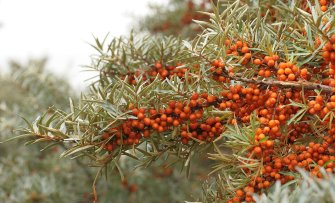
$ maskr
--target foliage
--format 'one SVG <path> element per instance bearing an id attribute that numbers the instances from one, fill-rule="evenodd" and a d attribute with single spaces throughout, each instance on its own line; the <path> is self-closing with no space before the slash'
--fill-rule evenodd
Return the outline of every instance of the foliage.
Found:
<path id="1" fill-rule="evenodd" d="M 20 108 L 20 112 L 23 114 L 30 115 L 34 114 L 39 108 L 45 109 L 51 106 L 60 107 L 64 107 L 68 104 L 67 100 L 70 93 L 70 87 L 64 79 L 60 79 L 49 73 L 45 73 L 44 69 L 46 61 L 46 59 L 29 61 L 27 65 L 24 66 L 13 61 L 11 62 L 10 67 L 11 68 L 10 72 L 1 76 L 0 84 L 2 88 L 0 95 L 2 104 L 9 110 L 3 111 L 3 113 L 11 114 L 11 109 L 16 109 Z"/>
<path id="2" fill-rule="evenodd" d="M 325 179 L 319 179 L 302 170 L 298 172 L 300 172 L 303 178 L 301 182 L 295 188 L 293 192 L 289 190 L 287 185 L 281 186 L 280 182 L 276 183 L 272 191 L 267 195 L 263 194 L 262 196 L 256 196 L 255 198 L 257 202 L 262 203 L 279 202 L 277 203 L 300 202 L 304 202 L 308 203 L 317 202 L 335 202 L 334 192 L 335 188 L 334 187 L 335 180 L 333 174 L 327 174 L 323 169 L 322 173 Z"/>
<path id="3" fill-rule="evenodd" d="M 82 194 L 91 191 L 85 188 L 77 188 L 75 184 L 81 184 L 89 187 L 92 181 L 88 178 L 80 167 L 70 160 L 60 161 L 57 152 L 60 148 L 52 148 L 47 155 L 40 152 L 41 145 L 30 148 L 22 145 L 22 141 L 15 141 L 1 145 L 0 170 L 1 175 L 0 182 L 0 200 L 8 202 L 60 202 L 76 202 L 85 201 Z M 10 72 L 2 74 L 0 78 L 1 91 L 0 92 L 0 136 L 2 141 L 13 137 L 13 130 L 19 126 L 24 124 L 22 119 L 18 116 L 23 116 L 32 120 L 40 109 L 45 109 L 52 105 L 62 108 L 66 108 L 67 100 L 70 95 L 74 96 L 71 92 L 70 87 L 68 83 L 52 74 L 48 73 L 44 70 L 46 60 L 31 60 L 25 65 L 12 62 L 10 68 Z M 73 191 L 71 193 L 65 192 L 69 190 Z M 79 174 L 74 172 L 79 170 Z"/>

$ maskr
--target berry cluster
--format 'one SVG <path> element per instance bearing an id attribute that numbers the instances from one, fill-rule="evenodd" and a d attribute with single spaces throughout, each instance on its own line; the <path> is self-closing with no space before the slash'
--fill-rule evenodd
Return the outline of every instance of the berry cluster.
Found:
<path id="1" fill-rule="evenodd" d="M 203 140 L 208 142 L 219 136 L 223 131 L 222 120 L 218 117 L 210 117 L 206 118 L 203 113 L 204 109 L 217 104 L 217 100 L 215 96 L 209 95 L 205 93 L 200 96 L 195 92 L 191 97 L 191 101 L 170 101 L 166 107 L 158 110 L 152 108 L 148 109 L 144 108 L 135 108 L 131 105 L 132 115 L 137 117 L 137 119 L 129 119 L 123 122 L 120 126 L 112 128 L 102 134 L 103 145 L 107 151 L 113 151 L 117 146 L 139 144 L 141 139 L 150 137 L 154 133 L 162 133 L 176 129 L 181 129 L 177 141 L 179 140 L 185 145 L 189 143 L 192 139 Z"/>
<path id="2" fill-rule="evenodd" d="M 283 93 L 279 94 L 273 91 L 261 90 L 261 94 L 265 94 L 266 105 L 257 108 L 256 112 L 261 126 L 256 130 L 254 143 L 245 156 L 252 159 L 262 160 L 262 169 L 258 176 L 252 177 L 250 182 L 242 189 L 238 189 L 232 199 L 227 202 L 253 202 L 252 193 L 260 193 L 270 186 L 278 180 L 283 184 L 295 178 L 290 175 L 283 175 L 289 172 L 295 172 L 297 166 L 310 171 L 317 176 L 321 178 L 320 167 L 325 167 L 328 172 L 333 172 L 334 166 L 333 162 L 335 158 L 334 153 L 334 140 L 333 136 L 335 129 L 333 126 L 328 132 L 328 136 L 323 136 L 323 142 L 317 143 L 311 142 L 307 145 L 295 144 L 296 141 L 304 135 L 312 132 L 311 123 L 307 123 L 307 114 L 305 118 L 306 122 L 288 125 L 286 132 L 282 129 L 287 123 L 288 119 L 298 111 L 297 107 L 282 105 L 291 103 L 285 97 L 298 101 L 302 99 L 301 94 L 297 91 Z M 309 102 L 310 109 L 309 111 L 312 115 L 319 114 L 320 118 L 325 118 L 326 112 L 323 113 L 323 109 L 328 108 L 321 105 L 326 100 L 321 96 L 315 96 L 315 100 Z M 335 98 L 333 95 L 327 103 L 332 109 L 332 102 Z M 278 152 L 287 153 L 285 156 L 278 156 Z M 243 168 L 245 173 L 250 172 L 248 168 Z M 306 92 L 308 97 L 314 93 Z M 312 110 L 316 107 L 318 111 Z M 274 106 L 274 102 L 279 104 Z"/>
<path id="3" fill-rule="evenodd" d="M 214 60 L 212 63 L 212 68 L 211 66 L 210 70 L 213 74 L 213 79 L 220 82 L 228 82 L 226 76 L 225 78 L 222 74 L 224 73 L 225 69 L 225 65 L 222 61 L 218 60 Z"/>
<path id="4" fill-rule="evenodd" d="M 319 0 L 319 4 L 321 5 L 321 11 L 326 12 L 327 11 L 329 6 L 332 4 L 331 0 Z"/>
<path id="5" fill-rule="evenodd" d="M 279 68 L 277 72 L 277 76 L 279 80 L 284 81 L 288 80 L 289 81 L 295 81 L 299 73 L 300 72 L 298 67 L 295 65 L 291 63 L 283 63 L 283 62 L 279 64 Z M 302 76 L 306 77 L 307 75 L 306 69 L 304 69 L 301 73 Z"/>
<path id="6" fill-rule="evenodd" d="M 325 45 L 323 48 L 323 52 L 322 55 L 324 59 L 326 62 L 330 62 L 333 65 L 335 65 L 335 35 L 332 35 L 330 38 L 330 39 Z"/>
<path id="7" fill-rule="evenodd" d="M 148 79 L 152 82 L 156 77 L 158 75 L 161 79 L 170 78 L 174 76 L 176 76 L 180 78 L 184 78 L 184 76 L 187 70 L 187 68 L 178 68 L 176 67 L 183 65 L 179 63 L 175 66 L 169 65 L 163 66 L 162 63 L 158 62 L 153 65 L 147 70 L 146 71 L 142 71 L 139 69 L 134 72 L 130 72 L 125 75 L 122 75 L 121 78 L 124 79 L 127 77 L 128 80 L 127 80 L 129 84 L 133 84 L 133 85 L 137 84 L 136 78 L 138 78 L 142 76 L 141 80 L 143 81 L 147 81 Z"/>
<path id="8" fill-rule="evenodd" d="M 240 40 L 237 40 L 236 43 L 232 43 L 231 40 L 227 39 L 225 42 L 225 46 L 229 47 L 228 48 L 226 52 L 227 55 L 236 56 L 241 56 L 243 57 L 243 61 L 241 63 L 242 65 L 246 65 L 250 60 L 251 59 L 251 55 L 248 44 L 247 43 Z"/>
<path id="9" fill-rule="evenodd" d="M 271 56 L 265 56 L 262 58 L 258 58 L 254 59 L 253 64 L 259 67 L 260 68 L 258 74 L 261 77 L 265 77 L 267 78 L 272 76 L 274 71 L 277 70 L 274 68 L 278 65 L 276 64 L 279 59 L 279 56 L 277 55 L 273 55 Z"/>

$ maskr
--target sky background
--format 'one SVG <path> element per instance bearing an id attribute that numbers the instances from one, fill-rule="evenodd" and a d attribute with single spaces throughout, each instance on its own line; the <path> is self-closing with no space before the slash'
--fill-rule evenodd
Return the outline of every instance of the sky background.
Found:
<path id="1" fill-rule="evenodd" d="M 85 85 L 84 80 L 90 77 L 90 74 L 83 72 L 81 65 L 90 65 L 90 55 L 95 54 L 94 49 L 87 43 L 94 43 L 93 36 L 103 39 L 107 33 L 111 36 L 127 35 L 131 29 L 131 25 L 135 22 L 135 16 L 142 16 L 148 13 L 148 3 L 153 2 L 157 3 L 164 2 L 164 0 L 56 0 L 0 0 L 0 71 L 6 67 L 9 59 L 17 60 L 20 62 L 24 62 L 31 58 L 48 57 L 49 59 L 47 66 L 52 71 L 69 79 L 71 84 L 76 88 L 83 88 Z"/>

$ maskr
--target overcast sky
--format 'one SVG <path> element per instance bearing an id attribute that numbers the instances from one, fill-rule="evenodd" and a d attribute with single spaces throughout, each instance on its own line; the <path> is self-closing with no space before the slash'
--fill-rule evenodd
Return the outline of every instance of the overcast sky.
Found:
<path id="1" fill-rule="evenodd" d="M 131 24 L 134 20 L 133 16 L 145 15 L 148 11 L 147 6 L 149 2 L 164 2 L 164 0 L 0 0 L 0 22 L 2 26 L 0 29 L 0 70 L 4 67 L 9 59 L 16 59 L 20 61 L 27 61 L 28 58 L 48 56 L 49 60 L 48 66 L 52 71 L 65 76 L 70 79 L 72 84 L 76 87 L 83 86 L 82 81 L 89 76 L 81 71 L 81 65 L 87 65 L 90 61 L 89 56 L 95 53 L 93 49 L 86 43 L 90 42 L 93 43 L 93 39 L 92 35 L 102 38 L 108 33 L 112 36 L 117 36 L 128 33 L 131 28 Z"/>

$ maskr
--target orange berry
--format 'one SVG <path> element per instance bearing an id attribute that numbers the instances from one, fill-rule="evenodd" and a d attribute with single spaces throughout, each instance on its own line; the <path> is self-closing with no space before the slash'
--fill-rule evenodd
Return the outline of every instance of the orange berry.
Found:
<path id="1" fill-rule="evenodd" d="M 247 46 L 243 46 L 245 47 L 242 47 L 241 52 L 244 53 L 248 53 L 249 52 L 249 48 Z"/>
<path id="2" fill-rule="evenodd" d="M 173 118 L 171 117 L 167 117 L 167 121 L 168 123 L 172 123 L 173 122 Z"/>
<path id="3" fill-rule="evenodd" d="M 320 111 L 321 109 L 321 105 L 318 103 L 317 102 L 314 106 L 314 108 L 316 111 Z"/>
<path id="4" fill-rule="evenodd" d="M 279 131 L 279 127 L 277 126 L 275 126 L 271 128 L 271 132 L 275 133 Z"/>
<path id="5" fill-rule="evenodd" d="M 301 69 L 300 73 L 302 76 L 306 76 L 308 73 L 307 69 L 306 68 L 302 68 L 304 69 Z"/>
<path id="6" fill-rule="evenodd" d="M 294 81 L 296 77 L 294 77 L 296 76 L 292 73 L 288 75 L 288 80 L 290 81 Z"/>
<path id="7" fill-rule="evenodd" d="M 139 111 L 137 108 L 135 108 L 132 110 L 132 114 L 136 116 L 138 115 Z"/>
<path id="8" fill-rule="evenodd" d="M 322 53 L 322 57 L 327 60 L 329 60 L 330 56 L 330 52 L 329 51 L 325 51 Z"/>
<path id="9" fill-rule="evenodd" d="M 271 71 L 269 70 L 265 70 L 264 76 L 266 77 L 270 77 L 271 75 Z"/>
<path id="10" fill-rule="evenodd" d="M 235 125 L 236 123 L 237 125 L 237 120 L 236 119 L 232 119 L 231 122 L 231 124 Z"/>
<path id="11" fill-rule="evenodd" d="M 108 151 L 113 151 L 113 144 L 107 144 L 106 149 Z"/>
<path id="12" fill-rule="evenodd" d="M 243 46 L 243 42 L 241 41 L 237 41 L 236 44 L 237 47 L 240 48 Z"/>
<path id="13" fill-rule="evenodd" d="M 262 63 L 263 62 L 259 59 L 256 59 L 252 62 L 256 65 L 261 65 Z"/>
<path id="14" fill-rule="evenodd" d="M 244 59 L 250 59 L 252 57 L 251 53 L 245 53 L 244 57 L 246 58 Z"/>
<path id="15" fill-rule="evenodd" d="M 264 181 L 263 184 L 264 188 L 268 188 L 270 186 L 270 182 L 268 181 Z"/>
<path id="16" fill-rule="evenodd" d="M 181 142 L 182 140 L 182 144 L 186 145 L 187 143 L 188 145 L 188 139 L 186 138 L 182 138 Z"/>
<path id="17" fill-rule="evenodd" d="M 104 139 L 108 139 L 110 137 L 109 133 L 105 132 L 104 134 L 103 132 L 102 138 Z"/>
<path id="18" fill-rule="evenodd" d="M 178 120 L 174 120 L 173 122 L 173 126 L 177 127 L 180 123 Z"/>
<path id="19" fill-rule="evenodd" d="M 160 62 L 156 62 L 155 65 L 156 68 L 158 69 L 162 68 L 162 64 Z"/>
<path id="20" fill-rule="evenodd" d="M 328 7 L 329 6 L 321 6 L 321 11 L 323 12 L 327 11 Z"/>
<path id="21" fill-rule="evenodd" d="M 274 144 L 274 142 L 270 140 L 268 140 L 265 142 L 267 147 L 269 148 L 273 146 Z"/>
<path id="22" fill-rule="evenodd" d="M 161 126 L 158 127 L 158 132 L 163 132 L 164 130 L 165 129 Z"/>
<path id="23" fill-rule="evenodd" d="M 321 95 L 317 95 L 319 96 L 316 96 L 315 101 L 319 103 L 322 103 L 323 101 L 323 97 Z"/>
<path id="24" fill-rule="evenodd" d="M 279 68 L 281 69 L 285 69 L 287 66 L 287 64 L 282 62 L 279 64 Z"/>
<path id="25" fill-rule="evenodd" d="M 239 100 L 240 98 L 239 94 L 234 94 L 233 96 L 233 100 Z"/>
<path id="26" fill-rule="evenodd" d="M 180 118 L 183 119 L 185 119 L 187 117 L 186 113 L 182 112 L 180 114 Z"/>
<path id="27" fill-rule="evenodd" d="M 284 70 L 286 75 L 288 75 L 292 73 L 292 70 L 289 68 L 285 68 Z"/>
<path id="28" fill-rule="evenodd" d="M 190 113 L 191 110 L 189 106 L 185 106 L 183 110 L 185 114 L 186 112 L 186 114 Z"/>
<path id="29" fill-rule="evenodd" d="M 218 65 L 219 67 L 219 59 L 218 61 L 217 59 L 213 61 L 212 64 L 212 65 L 217 67 Z"/>
<path id="30" fill-rule="evenodd" d="M 294 73 L 298 72 L 299 68 L 297 66 L 293 65 L 292 68 L 292 72 Z"/>
<path id="31" fill-rule="evenodd" d="M 270 120 L 268 124 L 270 126 L 268 127 L 272 127 L 276 126 L 276 121 L 274 120 Z"/>
<path id="32" fill-rule="evenodd" d="M 279 120 L 284 121 L 286 118 L 286 116 L 282 114 L 279 115 Z"/>
<path id="33" fill-rule="evenodd" d="M 161 121 L 166 121 L 167 119 L 167 115 L 166 114 L 162 114 L 160 118 Z"/>
<path id="34" fill-rule="evenodd" d="M 258 75 L 262 77 L 265 75 L 265 71 L 266 70 L 263 69 L 259 70 L 259 71 Z"/>
<path id="35" fill-rule="evenodd" d="M 160 126 L 156 123 L 153 123 L 152 126 L 153 129 L 157 130 L 159 127 Z"/>
<path id="36" fill-rule="evenodd" d="M 269 67 L 273 67 L 275 65 L 275 61 L 272 59 L 270 59 L 267 63 L 267 64 Z"/>
<path id="37" fill-rule="evenodd" d="M 214 102 L 216 99 L 216 97 L 212 95 L 211 95 L 207 97 L 207 102 L 210 103 Z"/>
<path id="38" fill-rule="evenodd" d="M 319 0 L 320 5 L 323 6 L 327 5 L 328 1 L 327 3 L 327 0 Z"/>
<path id="39" fill-rule="evenodd" d="M 257 147 L 254 148 L 254 152 L 257 154 L 261 154 L 262 153 L 262 149 L 261 148 L 257 146 Z"/>
<path id="40" fill-rule="evenodd" d="M 239 190 L 236 191 L 236 196 L 241 197 L 243 196 L 244 192 L 243 191 L 239 189 Z"/>
<path id="41" fill-rule="evenodd" d="M 314 108 L 310 108 L 309 111 L 310 114 L 315 114 L 316 112 Z"/>
<path id="42" fill-rule="evenodd" d="M 143 133 L 143 137 L 147 138 L 150 137 L 150 131 L 149 130 L 145 130 Z"/>
<path id="43" fill-rule="evenodd" d="M 275 61 L 279 60 L 279 56 L 278 55 L 274 55 L 272 57 L 274 61 L 275 59 Z"/>
<path id="44" fill-rule="evenodd" d="M 277 74 L 280 75 L 285 74 L 285 70 L 283 69 L 278 69 Z"/>
<path id="45" fill-rule="evenodd" d="M 199 94 L 197 93 L 193 93 L 191 97 L 191 100 L 197 100 L 199 98 Z"/>
<path id="46" fill-rule="evenodd" d="M 271 59 L 273 59 L 269 56 L 265 56 L 264 59 L 265 64 L 266 63 Z"/>
<path id="47" fill-rule="evenodd" d="M 140 120 L 144 119 L 145 115 L 143 113 L 139 112 L 137 116 L 139 120 Z"/>

